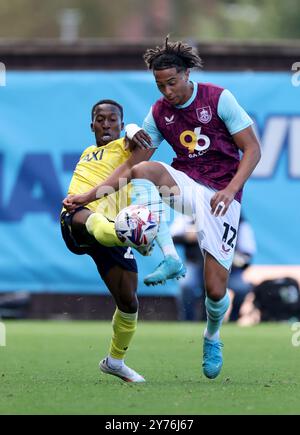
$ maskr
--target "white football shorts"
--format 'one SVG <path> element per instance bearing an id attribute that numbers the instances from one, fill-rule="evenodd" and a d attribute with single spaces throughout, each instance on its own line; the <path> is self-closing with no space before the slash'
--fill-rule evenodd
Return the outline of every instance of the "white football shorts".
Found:
<path id="1" fill-rule="evenodd" d="M 220 264 L 228 270 L 231 268 L 237 237 L 240 216 L 241 204 L 235 200 L 231 203 L 225 215 L 217 217 L 211 214 L 210 200 L 216 191 L 195 181 L 182 171 L 177 170 L 162 162 L 157 162 L 163 165 L 172 177 L 180 190 L 180 195 L 167 196 L 163 195 L 162 199 L 171 207 L 177 211 L 193 218 L 196 228 L 199 245 L 201 250 L 209 252 Z"/>

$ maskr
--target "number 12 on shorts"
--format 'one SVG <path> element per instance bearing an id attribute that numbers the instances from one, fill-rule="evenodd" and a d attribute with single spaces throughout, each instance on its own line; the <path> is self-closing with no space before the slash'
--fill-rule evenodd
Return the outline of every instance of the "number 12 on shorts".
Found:
<path id="1" fill-rule="evenodd" d="M 222 241 L 232 248 L 234 248 L 234 241 L 237 235 L 237 230 L 231 226 L 227 223 L 225 223 L 223 224 L 225 228 L 223 236 Z"/>

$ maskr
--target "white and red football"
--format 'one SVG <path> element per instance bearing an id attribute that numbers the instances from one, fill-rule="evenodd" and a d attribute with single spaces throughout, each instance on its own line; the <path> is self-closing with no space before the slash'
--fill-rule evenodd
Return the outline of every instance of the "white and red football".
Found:
<path id="1" fill-rule="evenodd" d="M 138 247 L 146 246 L 152 243 L 157 234 L 159 223 L 158 217 L 145 206 L 139 205 L 130 205 L 120 211 L 115 220 L 115 230 L 118 237 L 121 241 L 127 245 L 135 248 Z"/>

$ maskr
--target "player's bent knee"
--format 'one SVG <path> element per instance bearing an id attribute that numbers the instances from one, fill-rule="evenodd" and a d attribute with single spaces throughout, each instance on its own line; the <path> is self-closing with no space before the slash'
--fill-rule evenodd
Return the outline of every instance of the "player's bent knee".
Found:
<path id="1" fill-rule="evenodd" d="M 226 288 L 222 285 L 217 286 L 215 285 L 208 285 L 210 284 L 206 285 L 206 291 L 208 298 L 214 301 L 218 301 L 222 299 L 225 296 L 226 292 Z"/>
<path id="2" fill-rule="evenodd" d="M 139 178 L 148 179 L 149 169 L 149 162 L 142 162 L 135 165 L 133 166 L 131 171 L 132 177 L 133 178 Z"/>
<path id="3" fill-rule="evenodd" d="M 139 179 L 146 179 L 153 182 L 153 183 L 157 185 L 160 174 L 158 163 L 152 162 L 142 162 L 132 167 L 131 173 L 132 177 L 132 178 Z"/>
<path id="4" fill-rule="evenodd" d="M 116 294 L 115 295 L 116 304 L 120 310 L 126 313 L 136 313 L 138 309 L 138 299 L 134 287 L 130 288 L 125 287 L 128 289 L 126 291 L 122 290 Z"/>
<path id="5" fill-rule="evenodd" d="M 125 299 L 121 298 L 117 301 L 117 305 L 119 309 L 123 312 L 128 313 L 136 313 L 138 310 L 138 303 L 137 299 L 133 300 L 135 299 L 129 301 Z"/>

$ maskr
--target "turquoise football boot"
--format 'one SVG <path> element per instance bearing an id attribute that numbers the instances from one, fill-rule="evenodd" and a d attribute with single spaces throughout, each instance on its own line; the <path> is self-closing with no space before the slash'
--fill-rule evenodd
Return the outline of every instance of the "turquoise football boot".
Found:
<path id="1" fill-rule="evenodd" d="M 216 378 L 219 374 L 222 368 L 223 362 L 222 352 L 223 344 L 218 340 L 213 341 L 208 339 L 204 336 L 203 351 L 203 361 L 202 365 L 204 374 L 207 378 L 212 379 Z"/>
<path id="2" fill-rule="evenodd" d="M 177 259 L 171 256 L 166 256 L 164 260 L 158 266 L 153 273 L 150 274 L 145 277 L 144 282 L 147 286 L 160 284 L 164 284 L 168 279 L 175 279 L 173 278 L 179 279 L 185 276 L 186 272 L 186 268 L 180 259 Z"/>

